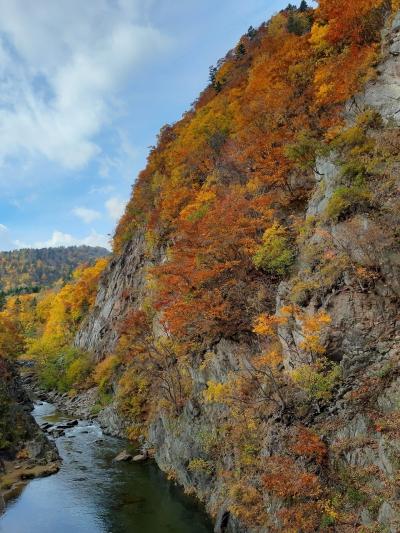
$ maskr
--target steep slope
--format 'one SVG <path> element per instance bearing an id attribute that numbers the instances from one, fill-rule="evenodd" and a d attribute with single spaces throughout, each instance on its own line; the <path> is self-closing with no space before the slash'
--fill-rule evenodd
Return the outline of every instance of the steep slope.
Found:
<path id="1" fill-rule="evenodd" d="M 144 273 L 150 265 L 160 262 L 160 258 L 158 254 L 151 260 L 145 255 L 145 240 L 143 234 L 139 233 L 126 246 L 123 255 L 112 258 L 99 284 L 97 299 L 95 306 L 85 326 L 78 332 L 76 344 L 85 349 L 95 353 L 98 359 L 113 351 L 115 347 L 120 334 L 118 326 L 121 322 L 122 317 L 126 316 L 129 309 L 139 306 L 145 297 L 145 283 Z"/>
<path id="2" fill-rule="evenodd" d="M 74 247 L 45 248 L 41 249 L 24 249 L 7 252 L 0 252 L 0 288 L 5 294 L 22 292 L 27 289 L 38 289 L 44 287 L 49 287 L 54 283 L 60 279 L 65 280 L 69 278 L 72 272 L 79 265 L 85 263 L 92 263 L 97 259 L 101 257 L 105 257 L 110 254 L 106 248 L 85 246 Z"/>
<path id="3" fill-rule="evenodd" d="M 79 347 L 92 352 L 98 364 L 96 378 L 100 391 L 114 398 L 101 417 L 104 423 L 117 409 L 130 436 L 144 438 L 161 468 L 204 501 L 216 522 L 216 531 L 399 531 L 398 492 L 400 444 L 399 431 L 399 180 L 400 17 L 396 3 L 369 0 L 345 1 L 321 0 L 319 10 L 290 8 L 256 31 L 251 30 L 211 75 L 211 84 L 194 107 L 178 124 L 164 128 L 115 236 L 115 253 L 102 278 L 95 306 L 75 339 Z"/>

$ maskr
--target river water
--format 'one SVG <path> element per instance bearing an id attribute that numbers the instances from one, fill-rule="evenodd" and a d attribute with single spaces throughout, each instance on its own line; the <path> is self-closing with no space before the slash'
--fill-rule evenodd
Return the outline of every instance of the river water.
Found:
<path id="1" fill-rule="evenodd" d="M 4 515 L 0 517 L 0 533 L 209 533 L 213 530 L 207 516 L 196 501 L 184 494 L 182 490 L 166 479 L 153 462 L 139 463 L 117 463 L 112 460 L 127 445 L 123 441 L 104 435 L 98 425 L 92 422 L 80 422 L 78 426 L 67 430 L 65 436 L 58 438 L 56 442 L 63 462 L 59 473 L 49 477 L 31 481 L 17 499 L 9 504 Z M 39 424 L 47 421 L 55 423 L 67 420 L 63 415 L 57 412 L 51 404 L 43 403 L 35 406 L 33 414 Z"/>

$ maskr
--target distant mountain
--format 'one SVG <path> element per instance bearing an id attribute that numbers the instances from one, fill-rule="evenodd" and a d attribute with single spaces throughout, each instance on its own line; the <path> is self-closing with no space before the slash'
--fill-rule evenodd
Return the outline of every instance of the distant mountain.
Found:
<path id="1" fill-rule="evenodd" d="M 67 280 L 78 265 L 92 263 L 97 259 L 109 255 L 108 250 L 101 247 L 79 246 L 68 247 L 33 249 L 24 249 L 7 252 L 0 252 L 0 291 L 7 294 L 11 294 L 37 291 L 42 287 L 50 286 L 60 279 Z"/>

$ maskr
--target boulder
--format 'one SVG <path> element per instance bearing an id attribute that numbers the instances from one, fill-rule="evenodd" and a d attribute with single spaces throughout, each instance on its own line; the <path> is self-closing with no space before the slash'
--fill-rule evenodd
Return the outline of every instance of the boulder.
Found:
<path id="1" fill-rule="evenodd" d="M 133 458 L 134 457 L 125 450 L 122 450 L 114 459 L 114 461 L 119 462 L 127 462 L 132 460 Z"/>
<path id="2" fill-rule="evenodd" d="M 132 459 L 133 462 L 142 462 L 146 460 L 147 460 L 148 457 L 147 454 L 137 454 L 139 455 L 135 455 Z"/>
<path id="3" fill-rule="evenodd" d="M 65 429 L 71 428 L 77 425 L 78 425 L 79 421 L 77 420 L 73 420 L 65 422 L 64 422 L 57 425 L 58 428 Z"/>
<path id="4" fill-rule="evenodd" d="M 57 428 L 54 428 L 50 431 L 49 432 L 52 436 L 56 438 L 61 437 L 65 435 L 65 431 L 61 428 L 55 427 Z"/>

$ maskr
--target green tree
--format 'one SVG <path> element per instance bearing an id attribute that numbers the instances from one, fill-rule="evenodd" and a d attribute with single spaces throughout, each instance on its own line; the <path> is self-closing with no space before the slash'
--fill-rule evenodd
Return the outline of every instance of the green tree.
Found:
<path id="1" fill-rule="evenodd" d="M 287 28 L 289 32 L 299 36 L 306 34 L 310 29 L 310 20 L 306 17 L 299 13 L 295 12 L 290 12 L 288 17 Z"/>
<path id="2" fill-rule="evenodd" d="M 250 26 L 248 30 L 246 35 L 250 40 L 254 38 L 256 36 L 257 32 L 257 30 L 252 26 Z"/>
<path id="3" fill-rule="evenodd" d="M 306 12 L 309 8 L 308 4 L 307 4 L 306 0 L 302 0 L 299 7 L 299 11 L 302 12 Z"/>
<path id="4" fill-rule="evenodd" d="M 236 49 L 236 55 L 238 58 L 243 57 L 246 53 L 246 49 L 243 43 L 239 43 Z"/>
<path id="5" fill-rule="evenodd" d="M 277 222 L 274 225 L 266 230 L 263 237 L 263 242 L 257 251 L 253 258 L 255 266 L 273 275 L 284 276 L 294 260 L 294 253 L 289 244 L 289 240 L 287 236 L 287 230 Z"/>

